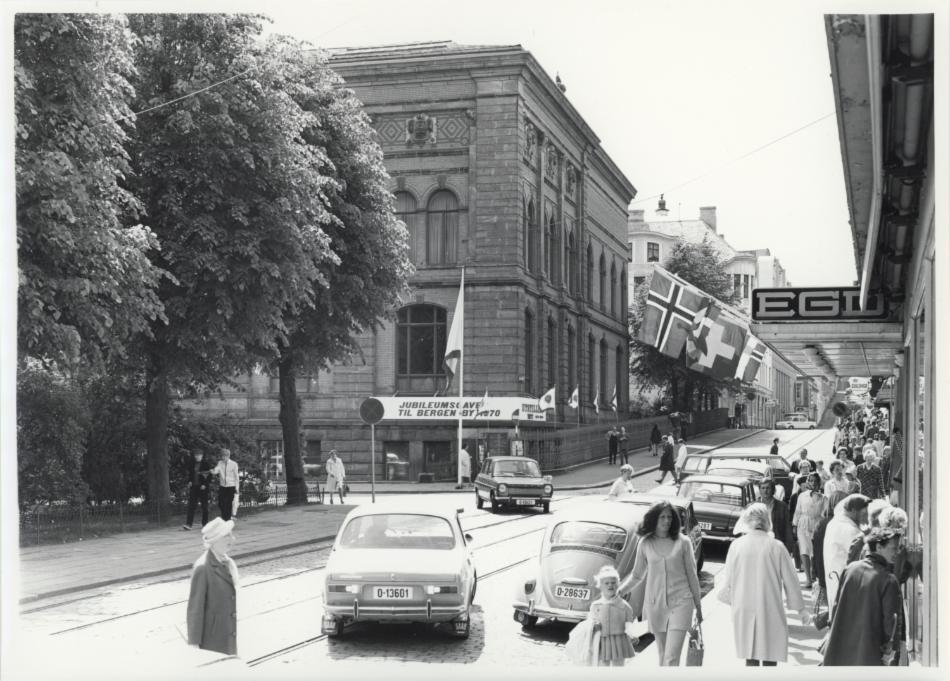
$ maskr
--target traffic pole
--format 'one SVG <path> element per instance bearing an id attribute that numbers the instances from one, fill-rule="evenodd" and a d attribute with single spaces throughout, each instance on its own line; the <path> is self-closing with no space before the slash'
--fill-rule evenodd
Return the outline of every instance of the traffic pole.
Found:
<path id="1" fill-rule="evenodd" d="M 375 467 L 376 463 L 375 454 L 375 424 L 371 424 L 371 462 L 372 460 L 371 469 L 371 495 L 372 503 L 375 503 Z"/>

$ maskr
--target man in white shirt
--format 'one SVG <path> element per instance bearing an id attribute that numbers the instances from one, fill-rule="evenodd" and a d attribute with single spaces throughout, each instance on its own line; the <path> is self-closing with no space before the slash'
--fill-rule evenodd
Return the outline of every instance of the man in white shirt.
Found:
<path id="1" fill-rule="evenodd" d="M 461 481 L 461 484 L 456 487 L 459 488 L 471 482 L 471 458 L 466 448 L 463 446 L 460 452 L 459 459 L 459 465 Z"/>
<path id="2" fill-rule="evenodd" d="M 221 458 L 212 472 L 219 482 L 218 495 L 218 503 L 222 519 L 226 521 L 237 515 L 237 509 L 239 502 L 238 490 L 239 484 L 239 468 L 237 462 L 231 460 L 231 453 L 229 449 L 222 447 Z"/>
<path id="3" fill-rule="evenodd" d="M 336 450 L 332 449 L 325 466 L 327 477 L 327 491 L 329 494 L 330 505 L 334 503 L 334 494 L 338 494 L 341 504 L 344 503 L 345 468 L 343 462 L 338 457 Z"/>
<path id="4" fill-rule="evenodd" d="M 677 457 L 675 461 L 676 475 L 676 480 L 680 479 L 682 473 L 682 469 L 688 454 L 688 448 L 684 439 L 680 437 L 678 441 Z"/>

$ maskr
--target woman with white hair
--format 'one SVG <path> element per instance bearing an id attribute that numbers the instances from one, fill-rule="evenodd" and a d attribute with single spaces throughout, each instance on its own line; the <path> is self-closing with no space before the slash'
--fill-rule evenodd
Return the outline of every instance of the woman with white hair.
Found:
<path id="1" fill-rule="evenodd" d="M 205 551 L 194 564 L 191 578 L 190 593 L 187 608 L 188 643 L 202 649 L 233 655 L 237 655 L 237 634 L 236 602 L 238 575 L 236 564 L 227 554 L 234 542 L 233 531 L 234 521 L 216 518 L 202 528 L 202 538 Z"/>
<path id="2" fill-rule="evenodd" d="M 720 583 L 719 599 L 731 606 L 735 648 L 737 656 L 746 660 L 746 666 L 773 666 L 788 659 L 788 627 L 785 610 L 798 610 L 803 624 L 808 624 L 810 616 L 803 599 L 802 592 L 792 559 L 784 545 L 772 536 L 770 512 L 764 504 L 756 502 L 746 507 L 737 523 L 735 533 L 745 533 L 730 546 Z"/>
<path id="3" fill-rule="evenodd" d="M 866 447 L 864 453 L 864 462 L 856 467 L 855 474 L 861 485 L 861 492 L 872 499 L 878 499 L 884 496 L 884 481 L 881 469 L 878 465 L 878 456 L 873 447 Z"/>
<path id="4" fill-rule="evenodd" d="M 634 490 L 631 480 L 635 469 L 630 464 L 623 464 L 620 468 L 620 477 L 613 483 L 607 495 L 608 500 L 614 500 L 632 494 Z"/>

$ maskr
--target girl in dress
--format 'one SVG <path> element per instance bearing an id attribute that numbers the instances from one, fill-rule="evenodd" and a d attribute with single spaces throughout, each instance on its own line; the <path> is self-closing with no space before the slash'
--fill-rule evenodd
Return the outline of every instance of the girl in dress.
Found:
<path id="1" fill-rule="evenodd" d="M 591 651 L 600 666 L 624 666 L 626 658 L 635 657 L 634 645 L 638 643 L 638 639 L 628 634 L 628 623 L 633 624 L 635 617 L 632 607 L 618 595 L 620 579 L 617 571 L 612 565 L 604 565 L 594 578 L 595 584 L 601 591 L 601 597 L 592 603 L 588 616 L 592 623 L 592 630 L 600 633 L 598 651 Z"/>

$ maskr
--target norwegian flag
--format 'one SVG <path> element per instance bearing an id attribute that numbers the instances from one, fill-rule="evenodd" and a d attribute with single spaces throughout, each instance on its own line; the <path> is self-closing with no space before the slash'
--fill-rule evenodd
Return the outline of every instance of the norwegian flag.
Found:
<path id="1" fill-rule="evenodd" d="M 657 265 L 654 271 L 638 336 L 639 341 L 657 348 L 662 353 L 674 358 L 679 357 L 698 313 L 710 305 L 710 299 L 697 289 Z"/>
<path id="2" fill-rule="evenodd" d="M 760 366 L 764 358 L 767 347 L 760 339 L 749 333 L 747 337 L 735 371 L 734 377 L 744 383 L 753 384 Z"/>

